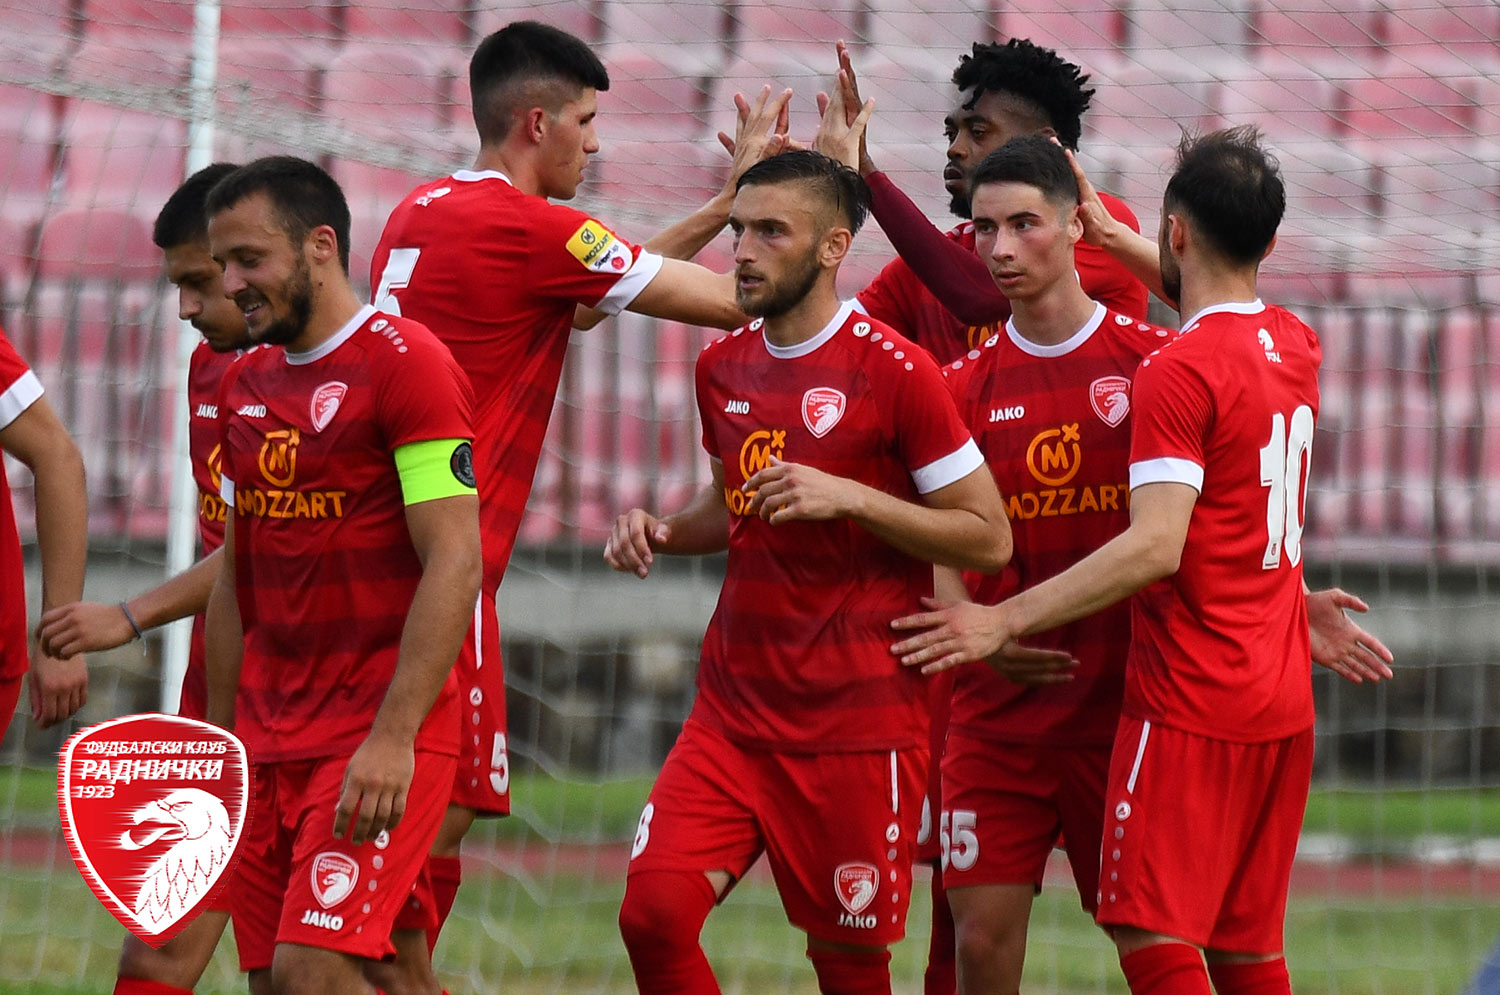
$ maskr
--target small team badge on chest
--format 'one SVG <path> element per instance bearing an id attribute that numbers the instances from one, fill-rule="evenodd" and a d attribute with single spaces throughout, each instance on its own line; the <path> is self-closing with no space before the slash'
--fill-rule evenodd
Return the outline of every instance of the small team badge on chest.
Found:
<path id="1" fill-rule="evenodd" d="M 313 392 L 310 405 L 312 426 L 315 431 L 321 431 L 332 421 L 348 391 L 347 383 L 332 381 L 321 385 Z"/>
<path id="2" fill-rule="evenodd" d="M 1090 402 L 1095 413 L 1105 424 L 1112 428 L 1118 427 L 1129 413 L 1131 381 L 1123 376 L 1115 375 L 1096 379 L 1090 386 Z"/>
<path id="3" fill-rule="evenodd" d="M 815 438 L 821 438 L 827 435 L 840 420 L 845 410 L 847 402 L 846 395 L 839 390 L 829 387 L 818 387 L 807 390 L 802 400 L 802 413 L 804 424 Z"/>

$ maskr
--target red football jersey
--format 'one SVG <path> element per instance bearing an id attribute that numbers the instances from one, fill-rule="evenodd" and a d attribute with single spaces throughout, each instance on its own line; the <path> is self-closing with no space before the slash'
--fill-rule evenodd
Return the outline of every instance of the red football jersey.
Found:
<path id="1" fill-rule="evenodd" d="M 24 566 L 13 506 L 4 468 L 0 464 L 0 602 L 5 608 L 0 624 L 0 680 L 19 678 L 27 671 L 29 665 Z M 7 427 L 42 396 L 43 390 L 39 380 L 10 344 L 4 332 L 0 329 L 0 429 Z"/>
<path id="2" fill-rule="evenodd" d="M 997 311 L 993 322 L 980 326 L 967 326 L 947 310 L 900 257 L 894 258 L 856 298 L 866 313 L 906 334 L 944 363 L 956 360 L 1000 330 L 1010 313 L 1008 303 L 997 291 Z M 1090 297 L 1105 304 L 1113 311 L 1144 321 L 1147 314 L 1150 292 L 1121 263 L 1104 250 L 1081 241 L 1075 246 L 1075 267 L 1082 287 Z M 1138 233 L 1140 224 L 1129 207 L 1110 194 L 1099 194 L 1110 213 Z M 975 244 L 973 223 L 967 220 L 949 232 L 948 236 L 973 252 Z"/>
<path id="3" fill-rule="evenodd" d="M 730 529 L 727 573 L 716 610 L 704 640 L 694 715 L 744 746 L 795 751 L 846 751 L 926 746 L 928 712 L 925 680 L 916 669 L 902 667 L 890 652 L 892 619 L 918 608 L 918 598 L 932 592 L 932 568 L 847 521 L 772 525 L 745 512 L 750 498 L 740 487 L 773 456 L 855 480 L 910 501 L 961 479 L 984 464 L 930 357 L 888 327 L 867 319 L 846 302 L 822 332 L 793 348 L 779 348 L 765 341 L 759 320 L 709 345 L 697 361 L 696 379 L 705 450 L 723 464 Z"/>
<path id="4" fill-rule="evenodd" d="M 410 537 L 393 451 L 404 444 L 432 439 L 471 438 L 471 394 L 467 381 L 446 349 L 423 326 L 364 307 L 340 332 L 312 351 L 294 355 L 278 349 L 253 350 L 232 366 L 219 392 L 223 496 L 235 512 L 236 584 L 245 642 L 235 730 L 258 763 L 352 753 L 368 732 L 395 670 L 401 633 L 422 569 Z M 456 754 L 460 715 L 452 674 L 417 737 L 418 747 Z"/>
<path id="5" fill-rule="evenodd" d="M 945 369 L 961 415 L 983 452 L 1005 500 L 1014 540 L 1013 560 L 1001 574 L 966 576 L 974 600 L 990 605 L 1060 573 L 1125 530 L 1128 525 L 1131 382 L 1141 359 L 1175 333 L 1099 306 L 1089 321 L 1072 338 L 1054 345 L 1038 345 L 1022 337 L 1011 322 L 983 346 Z M 950 727 L 966 735 L 984 739 L 1062 746 L 1111 744 L 1122 700 L 1126 652 L 1130 638 L 1129 607 L 1123 602 L 1087 618 L 1025 639 L 1025 645 L 1070 651 L 1081 663 L 1072 682 L 1026 688 L 999 676 L 988 665 L 976 664 L 957 669 Z"/>
<path id="6" fill-rule="evenodd" d="M 1286 739 L 1314 723 L 1309 636 L 1301 559 L 1304 504 L 1319 397 L 1317 374 L 1322 349 L 1314 332 L 1289 312 L 1257 302 L 1209 307 L 1184 324 L 1181 335 L 1143 361 L 1136 376 L 1130 474 L 1131 489 L 1155 482 L 1181 482 L 1199 489 L 1178 572 L 1132 598 L 1133 629 L 1125 701 L 1127 714 L 1207 737 L 1240 743 Z"/>
<path id="7" fill-rule="evenodd" d="M 198 524 L 200 540 L 200 556 L 207 556 L 223 544 L 226 507 L 220 493 L 220 455 L 217 396 L 224 374 L 239 356 L 239 352 L 218 353 L 201 341 L 191 355 L 188 376 L 188 437 L 190 465 L 198 492 Z M 184 674 L 178 711 L 182 715 L 200 719 L 206 716 L 206 686 L 204 634 L 204 616 L 194 616 L 187 669 Z"/>
<path id="8" fill-rule="evenodd" d="M 372 259 L 371 278 L 377 307 L 423 322 L 447 345 L 472 382 L 475 398 L 475 461 L 480 491 L 486 589 L 497 588 L 509 559 L 535 473 L 559 383 L 575 307 L 581 303 L 614 314 L 625 308 L 659 271 L 662 258 L 624 240 L 585 213 L 519 191 L 499 172 L 462 171 L 417 187 L 392 213 Z"/>

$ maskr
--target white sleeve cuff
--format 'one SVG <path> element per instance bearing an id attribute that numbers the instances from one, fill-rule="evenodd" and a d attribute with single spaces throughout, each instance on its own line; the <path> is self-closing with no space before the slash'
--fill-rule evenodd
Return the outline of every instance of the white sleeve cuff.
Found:
<path id="1" fill-rule="evenodd" d="M 1143 485 L 1162 482 L 1188 484 L 1201 494 L 1204 476 L 1204 468 L 1194 461 L 1182 458 L 1160 457 L 1133 463 L 1129 466 L 1129 485 L 1132 490 Z"/>
<path id="2" fill-rule="evenodd" d="M 985 463 L 984 457 L 973 439 L 969 438 L 962 447 L 950 454 L 911 472 L 911 477 L 920 494 L 928 494 L 964 478 Z"/>
<path id="3" fill-rule="evenodd" d="M 0 396 L 0 429 L 5 428 L 43 395 L 43 387 L 33 371 L 26 369 Z"/>
<path id="4" fill-rule="evenodd" d="M 220 495 L 228 507 L 235 508 L 235 485 L 233 480 L 226 475 L 221 474 L 220 483 Z"/>
<path id="5" fill-rule="evenodd" d="M 642 248 L 628 271 L 620 277 L 594 307 L 610 315 L 615 315 L 626 309 L 656 276 L 663 265 L 663 257 Z"/>

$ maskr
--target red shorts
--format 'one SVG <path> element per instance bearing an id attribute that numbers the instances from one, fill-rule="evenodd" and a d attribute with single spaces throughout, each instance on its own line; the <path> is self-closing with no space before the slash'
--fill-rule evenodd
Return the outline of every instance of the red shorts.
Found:
<path id="1" fill-rule="evenodd" d="M 448 791 L 422 791 L 422 785 L 451 784 L 454 758 L 418 750 L 412 786 L 402 820 L 396 830 L 356 847 L 346 838 L 335 838 L 331 829 L 349 755 L 257 765 L 252 786 L 254 810 L 238 866 L 233 918 L 242 971 L 270 968 L 276 944 L 295 943 L 377 960 L 395 955 L 389 938 L 398 912 L 413 891 L 448 804 Z"/>
<path id="2" fill-rule="evenodd" d="M 19 701 L 23 683 L 23 677 L 19 675 L 13 678 L 0 678 L 0 737 L 3 737 L 5 731 L 9 726 L 16 712 Z"/>
<path id="3" fill-rule="evenodd" d="M 452 794 L 452 804 L 473 809 L 480 815 L 503 816 L 510 812 L 505 688 L 494 592 L 481 592 L 472 624 L 455 667 L 459 686 L 463 723 L 460 736 L 460 752 Z"/>
<path id="4" fill-rule="evenodd" d="M 1122 716 L 1115 743 L 1107 792 L 1098 919 L 1100 924 L 1125 925 L 1185 940 L 1208 949 L 1250 954 L 1274 954 L 1283 950 L 1283 925 L 1290 876 L 1310 786 L 1314 730 L 1272 742 L 1244 744 L 1216 740 Z"/>
<path id="5" fill-rule="evenodd" d="M 917 840 L 916 861 L 937 864 L 943 858 L 943 849 L 937 827 L 937 815 L 943 811 L 941 761 L 944 753 L 950 717 L 955 671 L 950 669 L 930 678 L 927 685 L 930 714 L 930 754 L 929 775 Z"/>
<path id="6" fill-rule="evenodd" d="M 888 945 L 903 937 L 911 889 L 912 861 L 928 758 L 926 747 L 899 751 L 797 754 L 741 749 L 710 728 L 690 718 L 669 754 L 646 804 L 632 851 L 629 872 L 725 870 L 739 880 L 764 851 L 790 921 L 810 935 L 831 942 L 870 946 Z"/>
<path id="7" fill-rule="evenodd" d="M 951 733 L 942 762 L 944 807 L 941 828 L 945 843 L 943 870 L 945 888 L 1028 883 L 1039 889 L 1049 855 L 1061 835 L 1084 908 L 1092 913 L 1096 904 L 1105 791 L 1110 764 L 1110 747 L 1067 749 L 1047 746 L 999 743 Z"/>

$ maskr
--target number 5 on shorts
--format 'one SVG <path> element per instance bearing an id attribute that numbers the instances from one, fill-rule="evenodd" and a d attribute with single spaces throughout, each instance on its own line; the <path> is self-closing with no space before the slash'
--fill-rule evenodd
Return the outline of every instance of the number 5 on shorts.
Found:
<path id="1" fill-rule="evenodd" d="M 489 779 L 492 789 L 496 794 L 503 795 L 508 791 L 509 777 L 507 738 L 505 733 L 495 733 L 493 743 Z"/>
<path id="2" fill-rule="evenodd" d="M 973 867 L 979 855 L 979 842 L 976 831 L 976 813 L 971 810 L 955 810 L 942 813 L 940 824 L 940 843 L 942 858 L 942 868 L 946 871 L 950 866 L 959 871 L 966 871 Z"/>

